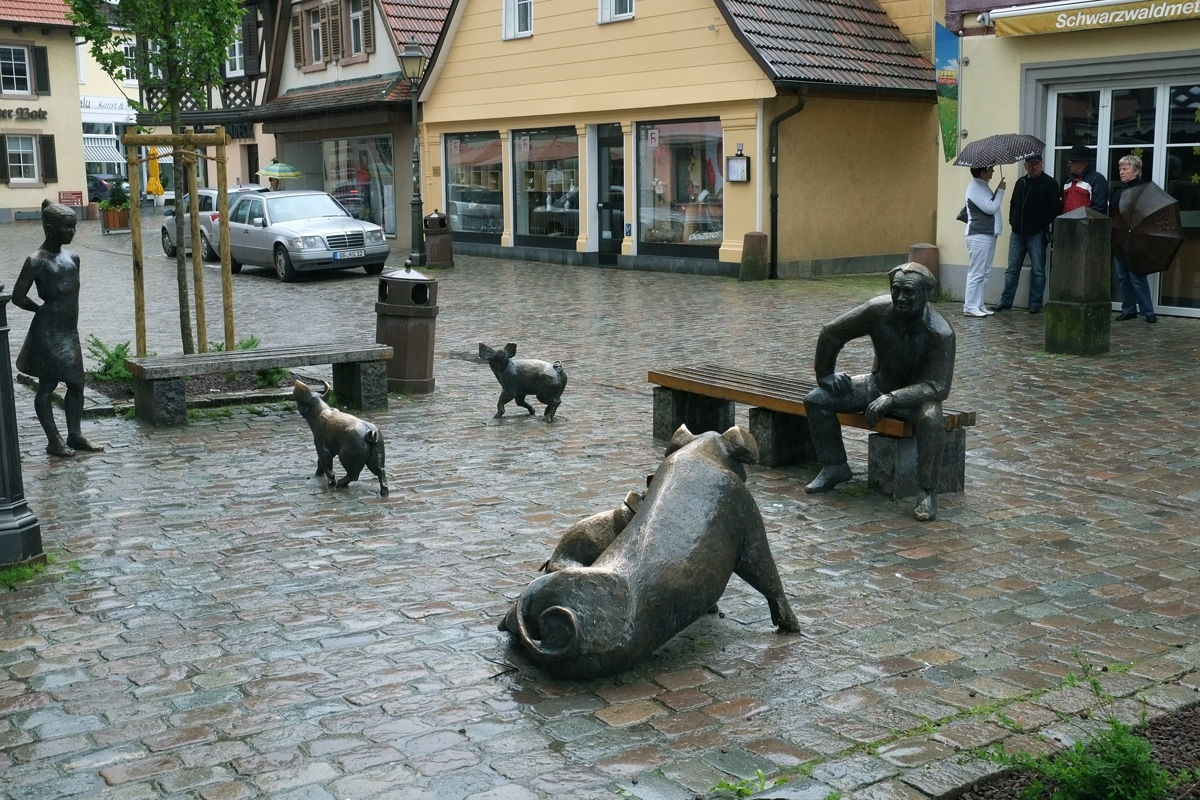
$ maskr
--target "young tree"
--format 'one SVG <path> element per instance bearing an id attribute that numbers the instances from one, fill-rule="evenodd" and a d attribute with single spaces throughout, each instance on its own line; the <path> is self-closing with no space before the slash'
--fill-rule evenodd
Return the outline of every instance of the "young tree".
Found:
<path id="1" fill-rule="evenodd" d="M 167 117 L 173 134 L 181 133 L 180 113 L 182 102 L 190 95 L 203 109 L 209 86 L 219 84 L 227 49 L 238 35 L 244 10 L 241 0 L 122 0 L 113 4 L 107 0 L 67 0 L 70 7 L 69 19 L 76 27 L 77 34 L 89 44 L 91 54 L 104 71 L 116 81 L 126 78 L 127 63 L 124 47 L 130 33 L 144 45 L 134 67 L 139 83 L 162 85 L 167 102 L 156 112 Z M 175 225 L 176 259 L 181 331 L 184 353 L 195 352 L 191 326 L 184 240 L 184 221 L 181 203 L 185 180 L 184 166 L 177 152 L 173 161 L 177 206 Z M 141 113 L 152 112 L 136 100 L 130 103 Z"/>

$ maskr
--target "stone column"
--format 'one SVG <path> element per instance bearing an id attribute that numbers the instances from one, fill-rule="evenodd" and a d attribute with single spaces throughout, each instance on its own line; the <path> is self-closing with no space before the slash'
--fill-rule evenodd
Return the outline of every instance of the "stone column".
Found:
<path id="1" fill-rule="evenodd" d="M 755 231 L 746 233 L 744 237 L 738 281 L 754 281 L 767 280 L 769 276 L 769 254 L 768 250 L 769 240 L 767 234 Z"/>
<path id="2" fill-rule="evenodd" d="M 1046 307 L 1045 347 L 1048 352 L 1084 355 L 1107 353 L 1110 347 L 1111 305 L 1111 223 L 1109 217 L 1086 207 L 1066 213 L 1054 221 L 1048 301 Z"/>
<path id="3" fill-rule="evenodd" d="M 4 293 L 0 283 L 0 567 L 31 562 L 45 562 L 46 558 L 42 545 L 39 521 L 30 510 L 24 497 L 20 449 L 15 414 L 14 388 L 6 311 L 11 295 Z"/>
<path id="4" fill-rule="evenodd" d="M 936 245 L 927 243 L 918 243 L 910 246 L 909 251 L 909 261 L 925 266 L 940 283 L 940 260 L 939 249 Z"/>

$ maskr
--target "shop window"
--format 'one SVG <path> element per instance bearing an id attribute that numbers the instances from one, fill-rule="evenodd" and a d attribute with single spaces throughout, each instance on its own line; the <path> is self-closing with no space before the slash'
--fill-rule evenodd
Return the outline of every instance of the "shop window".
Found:
<path id="1" fill-rule="evenodd" d="M 321 144 L 324 174 L 324 190 L 328 192 L 354 217 L 380 225 L 388 235 L 396 235 L 396 217 L 392 137 L 388 135 L 362 138 L 323 140 Z"/>
<path id="2" fill-rule="evenodd" d="M 446 209 L 451 229 L 458 239 L 498 243 L 504 228 L 502 147 L 499 132 L 448 134 L 444 139 L 446 171 Z"/>
<path id="3" fill-rule="evenodd" d="M 723 150 L 722 129 L 719 120 L 680 122 L 644 123 L 638 125 L 638 222 L 639 254 L 716 258 L 723 238 Z"/>
<path id="4" fill-rule="evenodd" d="M 504 0 L 504 27 L 503 38 L 508 39 L 532 36 L 532 0 Z"/>
<path id="5" fill-rule="evenodd" d="M 634 18 L 634 0 L 600 0 L 600 24 Z"/>
<path id="6" fill-rule="evenodd" d="M 579 234 L 580 194 L 578 184 L 578 138 L 575 127 L 558 129 L 513 132 L 512 136 L 514 175 L 514 231 L 516 243 L 572 249 Z M 522 237 L 537 237 L 523 242 Z"/>
<path id="7" fill-rule="evenodd" d="M 31 94 L 32 90 L 29 48 L 14 46 L 0 46 L 0 89 L 3 93 L 24 94 Z"/>
<path id="8" fill-rule="evenodd" d="M 1179 213 L 1185 241 L 1170 269 L 1160 274 L 1162 305 L 1200 309 L 1200 81 L 1186 84 L 1167 86 L 1168 108 L 1165 155 L 1165 190 L 1179 202 Z"/>

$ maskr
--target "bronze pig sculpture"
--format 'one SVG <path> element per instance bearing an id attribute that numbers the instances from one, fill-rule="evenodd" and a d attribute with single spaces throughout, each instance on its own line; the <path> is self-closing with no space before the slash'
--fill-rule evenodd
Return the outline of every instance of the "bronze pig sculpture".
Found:
<path id="1" fill-rule="evenodd" d="M 379 478 L 380 496 L 387 496 L 389 492 L 385 469 L 385 448 L 380 432 L 375 425 L 331 407 L 307 385 L 298 380 L 294 382 L 292 397 L 297 403 L 299 410 L 311 429 L 318 457 L 316 475 L 327 477 L 329 485 L 342 488 L 357 480 L 364 466 Z M 347 474 L 335 483 L 332 458 L 336 455 Z M 325 393 L 329 391 L 329 385 L 325 382 Z"/>
<path id="2" fill-rule="evenodd" d="M 735 426 L 722 434 L 710 432 L 695 436 L 683 425 L 676 431 L 639 507 L 608 547 L 588 566 L 559 559 L 562 568 L 538 578 L 526 587 L 499 627 L 511 631 L 547 672 L 556 677 L 589 679 L 613 675 L 632 668 L 713 607 L 724 592 L 731 574 L 735 573 L 767 598 L 773 624 L 785 631 L 799 631 L 799 623 L 790 608 L 770 550 L 762 518 L 745 481 L 744 464 L 757 462 L 757 444 L 749 433 Z M 619 511 L 606 513 L 615 521 Z"/>
<path id="3" fill-rule="evenodd" d="M 536 412 L 525 398 L 532 393 L 540 402 L 546 405 L 544 416 L 547 422 L 552 422 L 567 383 L 567 376 L 560 362 L 549 363 L 545 361 L 533 359 L 515 359 L 516 343 L 509 343 L 503 348 L 493 349 L 480 342 L 479 347 L 479 357 L 488 362 L 502 389 L 494 418 L 501 418 L 504 414 L 506 403 L 515 399 L 517 405 L 526 409 L 531 416 Z"/>

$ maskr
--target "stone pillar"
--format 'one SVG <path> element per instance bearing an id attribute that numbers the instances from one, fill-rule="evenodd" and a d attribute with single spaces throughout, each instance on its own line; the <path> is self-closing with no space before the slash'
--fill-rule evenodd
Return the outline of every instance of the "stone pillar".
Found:
<path id="1" fill-rule="evenodd" d="M 1087 355 L 1105 353 L 1110 350 L 1111 302 L 1110 276 L 1111 272 L 1110 218 L 1086 207 L 1063 214 L 1054 221 L 1048 301 L 1046 307 L 1045 347 L 1048 352 Z"/>
<path id="2" fill-rule="evenodd" d="M 383 361 L 333 363 L 333 389 L 342 403 L 348 408 L 367 411 L 388 408 L 388 382 L 387 369 Z"/>
<path id="3" fill-rule="evenodd" d="M 868 486 L 895 499 L 912 496 L 918 492 L 917 477 L 917 445 L 915 437 L 898 438 L 874 432 L 868 436 Z M 954 493 L 963 491 L 965 483 L 965 453 L 966 429 L 960 428 L 946 432 L 944 449 L 938 484 L 938 493 Z"/>
<path id="4" fill-rule="evenodd" d="M 757 281 L 769 279 L 768 235 L 761 232 L 747 232 L 744 237 L 738 281 Z"/>
<path id="5" fill-rule="evenodd" d="M 735 406 L 734 402 L 656 386 L 653 390 L 653 435 L 655 439 L 669 441 L 680 425 L 685 423 L 693 435 L 712 430 L 722 433 L 734 425 Z"/>
<path id="6" fill-rule="evenodd" d="M 919 243 L 910 246 L 909 253 L 909 261 L 914 262 L 926 267 L 940 283 L 940 277 L 939 272 L 940 260 L 939 249 L 936 245 L 927 243 Z"/>
<path id="7" fill-rule="evenodd" d="M 17 427 L 6 307 L 11 298 L 0 283 L 0 566 L 46 561 L 40 534 L 40 523 L 28 507 L 23 491 L 22 469 Z"/>
<path id="8" fill-rule="evenodd" d="M 186 424 L 186 404 L 184 380 L 180 378 L 153 380 L 146 380 L 135 377 L 133 381 L 135 412 L 136 417 L 157 427 L 178 427 Z"/>
<path id="9" fill-rule="evenodd" d="M 749 432 L 755 439 L 759 449 L 759 463 L 764 466 L 773 467 L 795 464 L 814 464 L 818 461 L 806 417 L 754 407 L 749 409 Z"/>

